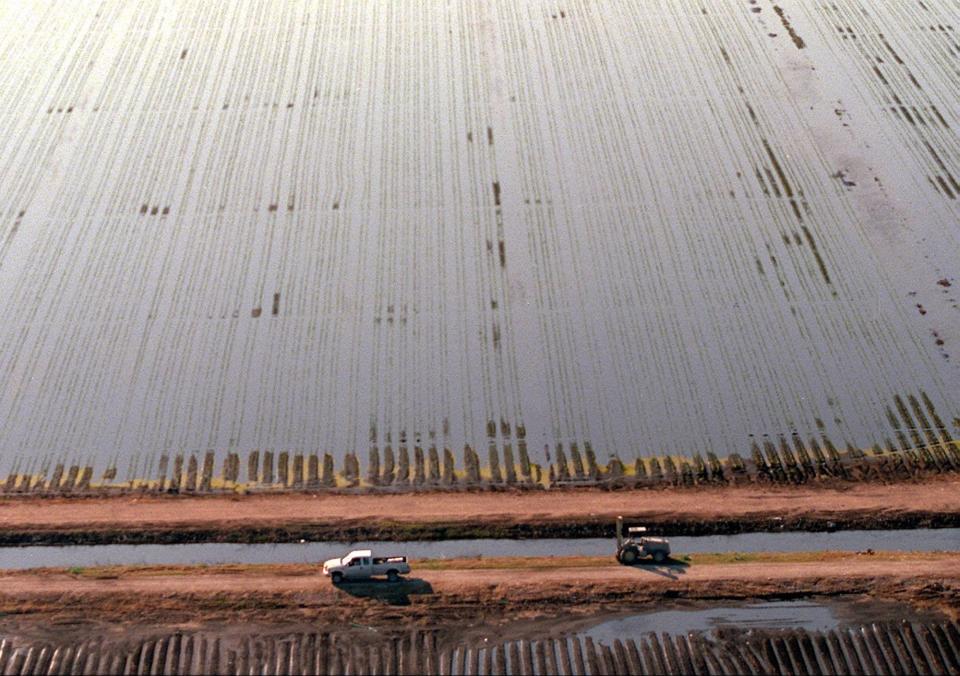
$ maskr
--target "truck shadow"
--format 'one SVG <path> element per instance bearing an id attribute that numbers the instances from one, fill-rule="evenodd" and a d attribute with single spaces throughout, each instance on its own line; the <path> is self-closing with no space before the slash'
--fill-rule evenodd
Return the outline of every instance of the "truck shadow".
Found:
<path id="1" fill-rule="evenodd" d="M 673 580 L 677 580 L 680 576 L 685 574 L 687 569 L 690 565 L 689 563 L 671 558 L 667 558 L 663 563 L 656 563 L 650 560 L 641 560 L 629 567 L 640 571 L 647 572 Z"/>
<path id="2" fill-rule="evenodd" d="M 391 582 L 377 579 L 351 582 L 345 581 L 335 585 L 336 589 L 358 598 L 371 598 L 383 601 L 390 605 L 410 605 L 410 595 L 421 595 L 432 594 L 434 591 L 431 584 L 425 580 L 417 578 L 402 578 L 397 582 Z"/>

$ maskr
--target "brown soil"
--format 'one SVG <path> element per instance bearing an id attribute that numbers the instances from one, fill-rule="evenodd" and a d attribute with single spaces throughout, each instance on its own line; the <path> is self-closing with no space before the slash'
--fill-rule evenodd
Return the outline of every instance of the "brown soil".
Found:
<path id="1" fill-rule="evenodd" d="M 615 515 L 669 530 L 673 534 L 733 533 L 755 530 L 960 526 L 960 477 L 943 477 L 899 484 L 847 483 L 833 485 L 705 487 L 623 491 L 588 490 L 492 492 L 433 492 L 387 495 L 293 494 L 210 496 L 121 496 L 94 498 L 11 498 L 0 500 L 0 544 L 95 542 L 279 541 L 302 538 L 373 539 L 403 539 L 508 536 L 518 537 L 610 535 Z"/>
<path id="2" fill-rule="evenodd" d="M 93 618 L 103 622 L 140 621 L 167 623 L 202 621 L 310 622 L 388 624 L 397 620 L 424 624 L 529 617 L 553 613 L 591 614 L 612 603 L 645 606 L 665 600 L 733 600 L 811 596 L 864 595 L 938 608 L 956 618 L 960 609 L 960 554 L 917 554 L 833 555 L 822 561 L 771 561 L 628 567 L 596 561 L 587 568 L 584 561 L 556 559 L 549 561 L 510 559 L 481 570 L 473 560 L 443 562 L 438 570 L 416 568 L 408 581 L 394 585 L 385 582 L 353 583 L 337 587 L 306 566 L 246 566 L 203 569 L 184 567 L 137 569 L 100 569 L 77 575 L 59 571 L 22 572 L 0 576 L 0 610 L 6 622 L 26 620 L 59 623 L 81 622 Z"/>

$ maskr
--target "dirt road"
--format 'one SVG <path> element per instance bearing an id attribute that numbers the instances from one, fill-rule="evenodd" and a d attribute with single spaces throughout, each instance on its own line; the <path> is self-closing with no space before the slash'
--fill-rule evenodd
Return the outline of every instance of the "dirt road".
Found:
<path id="1" fill-rule="evenodd" d="M 259 621 L 274 620 L 382 621 L 388 618 L 433 621 L 499 613 L 588 612 L 607 602 L 647 603 L 660 599 L 706 600 L 861 594 L 937 606 L 955 615 L 960 606 L 960 554 L 846 555 L 822 561 L 723 563 L 635 567 L 571 559 L 550 561 L 507 559 L 480 563 L 468 560 L 441 563 L 439 569 L 416 569 L 411 579 L 397 585 L 381 582 L 343 584 L 338 588 L 306 566 L 243 566 L 208 568 L 105 569 L 75 573 L 42 571 L 0 575 L 0 612 L 57 617 L 60 622 L 92 615 L 102 619 L 153 618 L 159 621 L 179 621 L 215 617 L 256 617 Z"/>
<path id="2" fill-rule="evenodd" d="M 862 555 L 830 563 L 831 570 L 824 570 L 823 562 L 772 563 L 768 562 L 681 566 L 677 565 L 627 567 L 615 564 L 587 567 L 553 567 L 544 570 L 520 565 L 500 568 L 470 568 L 470 562 L 455 563 L 444 569 L 415 572 L 413 579 L 429 584 L 436 592 L 444 594 L 470 593 L 494 585 L 505 592 L 527 594 L 529 588 L 568 589 L 578 586 L 618 586 L 623 582 L 637 589 L 652 589 L 673 583 L 697 583 L 721 581 L 745 581 L 776 582 L 811 579 L 830 580 L 871 577 L 950 579 L 960 580 L 960 555 L 921 557 L 913 556 L 895 557 Z M 157 594 L 306 592 L 331 600 L 358 589 L 381 588 L 389 591 L 393 586 L 384 582 L 350 583 L 335 586 L 317 572 L 309 572 L 299 565 L 288 571 L 282 566 L 256 566 L 233 572 L 200 571 L 193 575 L 185 566 L 165 574 L 162 568 L 154 568 L 142 573 L 135 571 L 112 573 L 105 569 L 101 576 L 69 573 L 37 574 L 17 574 L 0 576 L 2 595 L 132 592 Z"/>
<path id="3" fill-rule="evenodd" d="M 347 495 L 313 494 L 213 496 L 120 496 L 104 498 L 23 498 L 0 500 L 0 544 L 133 541 L 148 542 L 226 541 L 273 541 L 301 538 L 374 539 L 384 537 L 396 539 L 502 536 L 567 536 L 608 535 L 615 515 L 622 514 L 649 524 L 667 526 L 673 534 L 725 533 L 757 530 L 877 527 L 907 527 L 960 524 L 960 478 L 948 477 L 919 482 L 888 485 L 869 483 L 788 487 L 755 486 L 626 491 L 579 490 L 540 492 L 436 492 L 389 495 Z"/>

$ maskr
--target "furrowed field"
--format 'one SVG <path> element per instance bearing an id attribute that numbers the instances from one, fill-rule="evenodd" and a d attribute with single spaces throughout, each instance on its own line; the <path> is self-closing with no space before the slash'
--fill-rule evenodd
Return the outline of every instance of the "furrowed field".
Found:
<path id="1" fill-rule="evenodd" d="M 0 3 L 0 480 L 10 489 L 41 485 L 175 476 L 177 480 L 308 484 L 343 470 L 348 481 L 405 471 L 410 480 L 551 478 L 611 472 L 611 457 L 635 472 L 635 459 L 716 459 L 784 448 L 815 464 L 849 448 L 886 452 L 926 448 L 936 462 L 960 468 L 960 270 L 960 4 L 955 0 L 774 0 L 364 1 L 50 2 Z"/>

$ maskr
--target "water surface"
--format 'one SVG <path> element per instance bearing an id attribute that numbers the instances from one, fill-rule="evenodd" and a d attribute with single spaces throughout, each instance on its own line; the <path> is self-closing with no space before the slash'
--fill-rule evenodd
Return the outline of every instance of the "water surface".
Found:
<path id="1" fill-rule="evenodd" d="M 345 554 L 354 549 L 370 549 L 387 555 L 402 554 L 414 560 L 474 557 L 554 556 L 614 556 L 616 541 L 606 538 L 510 540 L 506 539 L 394 542 L 325 542 L 270 544 L 229 544 L 219 543 L 164 545 L 116 545 L 0 548 L 0 569 L 108 565 L 166 564 L 285 563 L 316 563 Z M 787 552 L 833 550 L 858 551 L 960 551 L 960 529 L 917 529 L 897 531 L 848 531 L 832 533 L 757 533 L 723 536 L 683 537 L 670 538 L 673 556 L 715 552 Z"/>
<path id="2" fill-rule="evenodd" d="M 117 465 L 121 477 L 154 475 L 160 454 L 197 453 L 259 450 L 366 455 L 369 447 L 450 447 L 461 462 L 464 445 L 516 452 L 521 434 L 535 462 L 565 446 L 590 444 L 598 456 L 748 452 L 754 440 L 828 435 L 838 447 L 940 440 L 960 413 L 960 269 L 960 102 L 954 73 L 956 8 L 949 3 L 781 0 L 782 19 L 766 4 L 733 0 L 612 0 L 565 7 L 552 1 L 306 0 L 301 2 L 108 0 L 96 2 L 0 3 L 0 297 L 4 316 L 0 328 L 0 473 L 37 471 L 47 463 Z"/>

